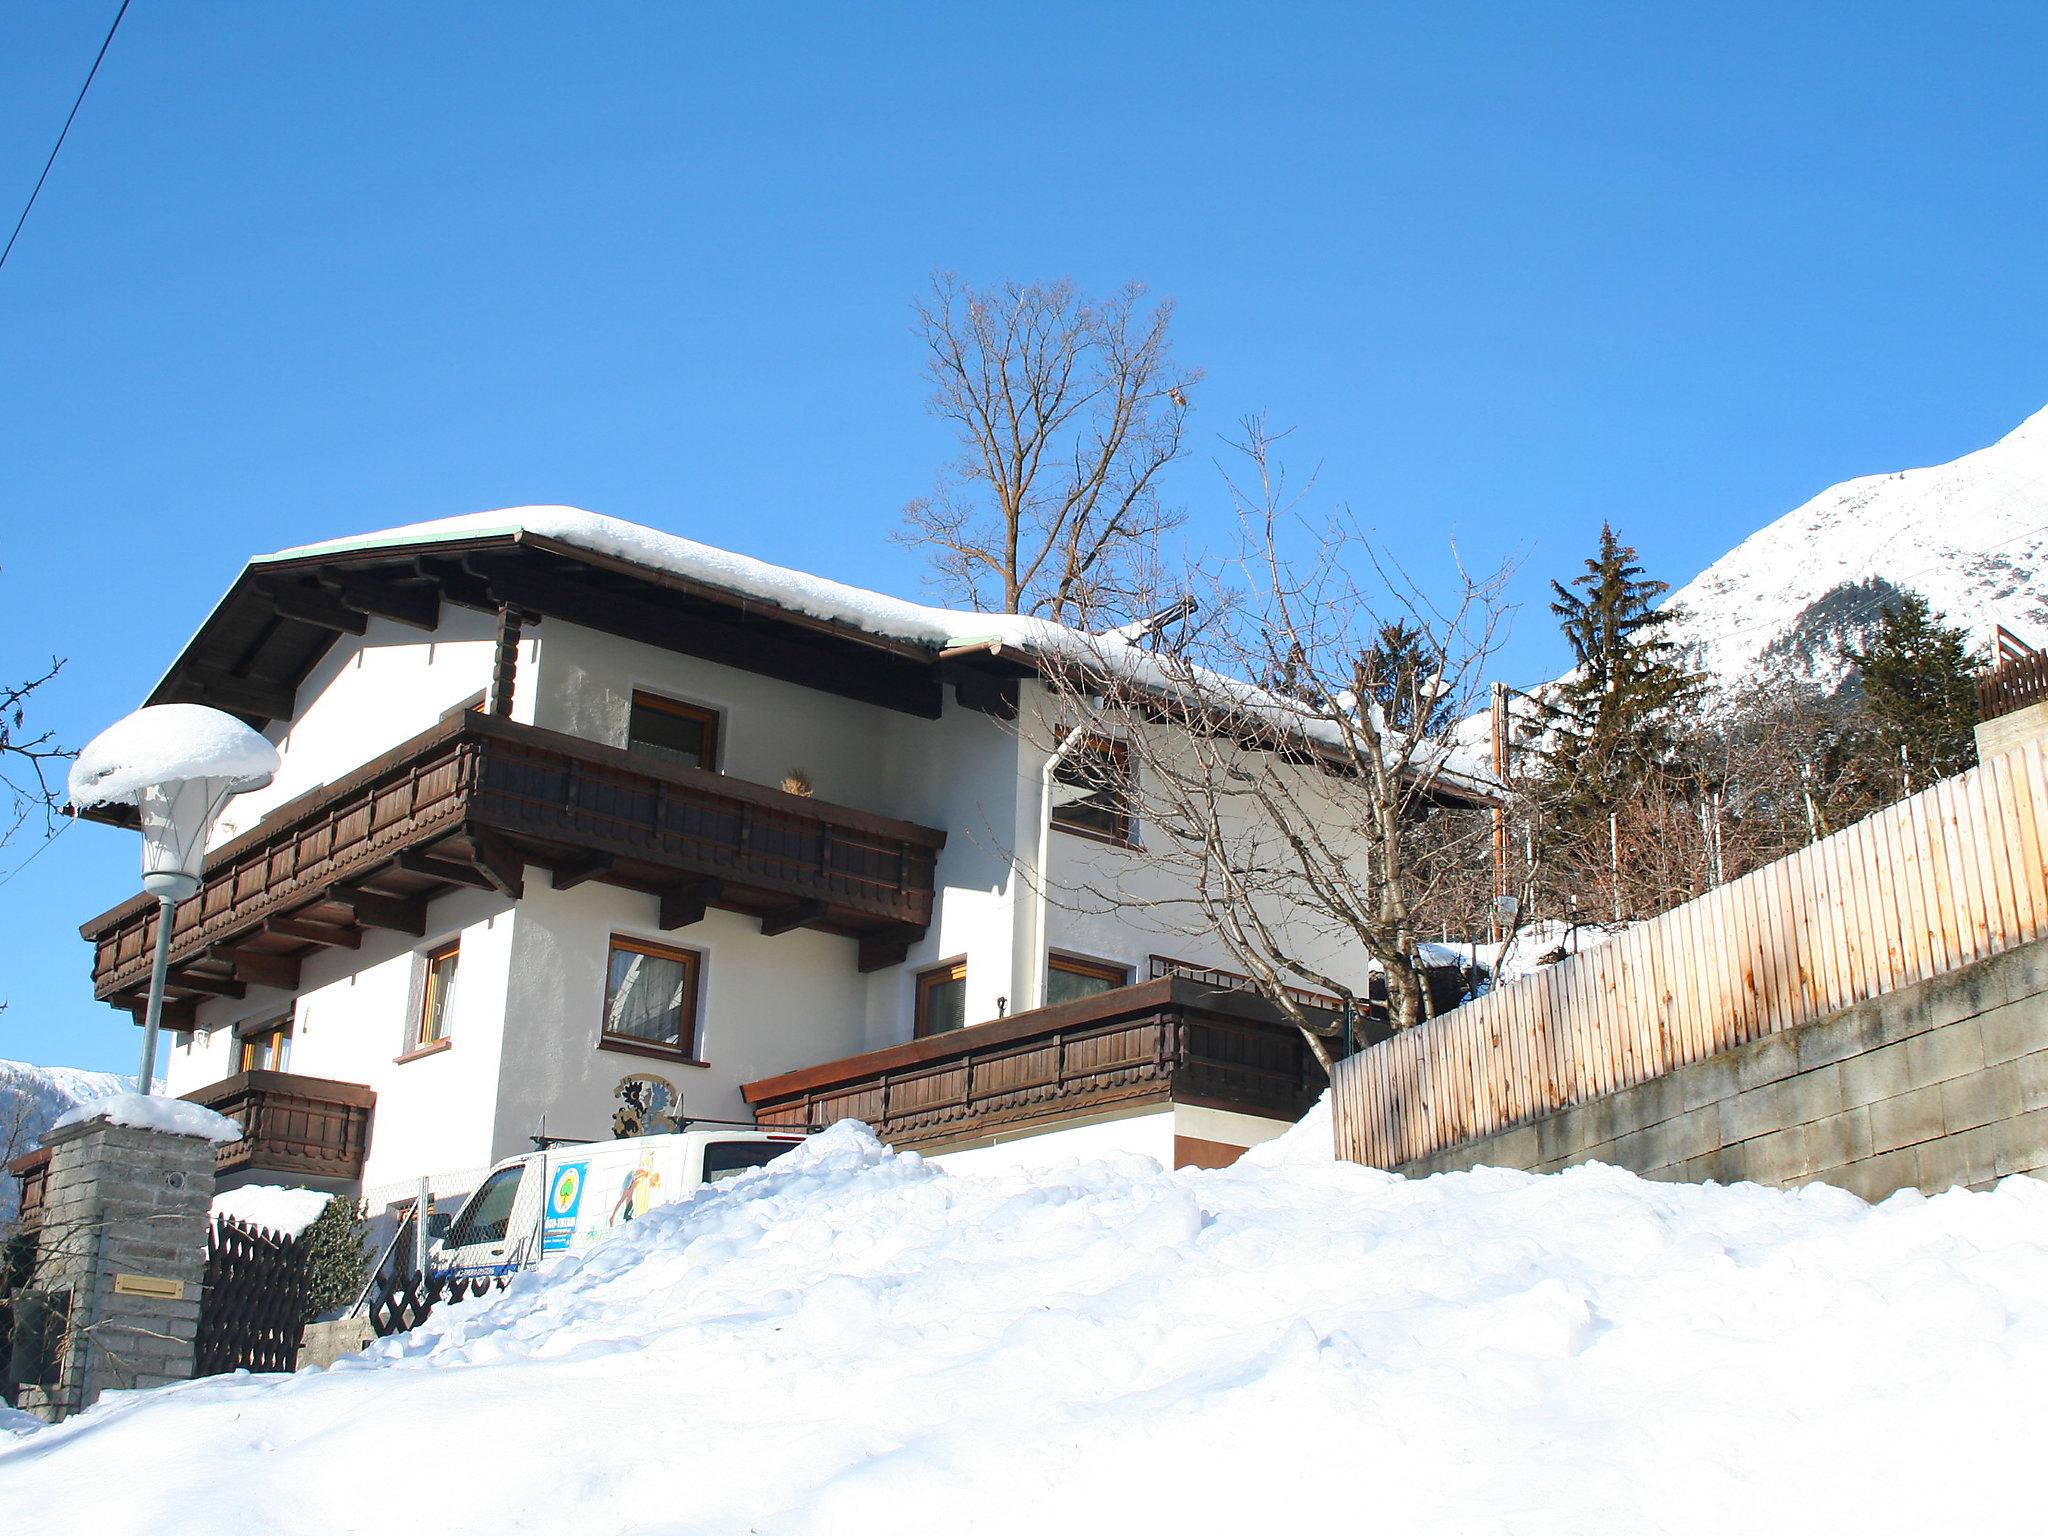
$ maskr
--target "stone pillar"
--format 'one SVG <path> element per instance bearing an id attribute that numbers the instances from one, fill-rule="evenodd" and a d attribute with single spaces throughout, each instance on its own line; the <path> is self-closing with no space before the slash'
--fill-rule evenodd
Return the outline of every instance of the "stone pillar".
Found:
<path id="1" fill-rule="evenodd" d="M 50 1324 L 46 1336 L 47 1369 L 40 1383 L 23 1383 L 21 1408 L 53 1423 L 90 1405 L 105 1391 L 153 1387 L 192 1376 L 214 1180 L 215 1147 L 205 1136 L 115 1125 L 97 1117 L 44 1135 L 51 1159 L 34 1276 L 28 1292 Z"/>

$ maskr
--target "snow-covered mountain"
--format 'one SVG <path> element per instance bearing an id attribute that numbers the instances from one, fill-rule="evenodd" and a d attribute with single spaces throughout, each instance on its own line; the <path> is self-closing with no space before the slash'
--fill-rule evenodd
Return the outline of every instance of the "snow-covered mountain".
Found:
<path id="1" fill-rule="evenodd" d="M 1666 599 L 1680 614 L 1673 638 L 1694 643 L 1707 670 L 1727 685 L 1748 686 L 1760 672 L 1787 672 L 1833 689 L 1845 676 L 1844 647 L 1865 643 L 1883 605 L 1904 590 L 1919 592 L 1949 623 L 1966 628 L 1980 646 L 1988 643 L 1994 624 L 2002 623 L 2033 644 L 2048 644 L 2048 409 L 2043 409 L 1995 444 L 1942 465 L 1858 478 L 1834 486 L 1753 534 Z"/>
<path id="2" fill-rule="evenodd" d="M 0 1162 L 34 1148 L 41 1134 L 60 1116 L 81 1103 L 131 1089 L 136 1079 L 111 1073 L 64 1067 L 48 1067 L 0 1058 Z M 19 1188 L 12 1177 L 0 1177 L 0 1224 L 13 1220 Z"/>

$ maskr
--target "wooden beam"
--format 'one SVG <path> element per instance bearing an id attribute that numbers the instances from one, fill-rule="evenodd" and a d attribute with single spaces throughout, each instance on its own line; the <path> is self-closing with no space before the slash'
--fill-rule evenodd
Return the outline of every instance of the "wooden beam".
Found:
<path id="1" fill-rule="evenodd" d="M 470 835 L 478 869 L 498 892 L 516 900 L 523 895 L 524 859 L 511 845 L 491 833 L 473 830 Z"/>
<path id="2" fill-rule="evenodd" d="M 167 981 L 170 986 L 215 996 L 240 999 L 246 996 L 246 984 L 231 977 L 218 976 L 194 970 L 173 968 L 168 974 Z"/>
<path id="3" fill-rule="evenodd" d="M 712 878 L 702 878 L 677 883 L 658 892 L 658 926 L 665 931 L 691 926 L 705 918 L 708 903 L 719 898 L 723 893 L 722 881 Z"/>
<path id="4" fill-rule="evenodd" d="M 343 600 L 353 608 L 415 628 L 431 631 L 439 626 L 440 596 L 435 587 L 427 584 L 399 585 L 371 576 L 342 572 L 322 577 L 338 590 Z"/>
<path id="5" fill-rule="evenodd" d="M 337 632 L 362 635 L 367 627 L 367 614 L 346 604 L 323 589 L 280 580 L 259 582 L 259 589 L 279 615 Z"/>
<path id="6" fill-rule="evenodd" d="M 189 1030 L 195 1028 L 197 1003 L 193 998 L 165 998 L 160 1019 L 160 1028 L 170 1030 Z M 147 999 L 146 993 L 135 993 L 128 997 L 109 999 L 113 1004 L 130 1013 L 137 1026 L 143 1025 L 146 1017 Z"/>
<path id="7" fill-rule="evenodd" d="M 813 922 L 825 915 L 828 906 L 823 900 L 802 900 L 763 915 L 760 922 L 760 931 L 765 936 L 777 936 Z"/>
<path id="8" fill-rule="evenodd" d="M 564 570 L 549 571 L 473 555 L 467 567 L 486 578 L 493 591 L 505 600 L 591 628 L 636 639 L 682 653 L 926 718 L 939 718 L 944 700 L 936 672 L 893 657 L 852 655 L 824 640 L 798 641 L 759 625 L 683 612 L 676 604 L 654 602 L 625 591 L 600 588 Z"/>
<path id="9" fill-rule="evenodd" d="M 246 950 L 230 949 L 225 952 L 232 962 L 235 977 L 245 983 L 296 991 L 300 983 L 301 958 L 293 955 L 282 955 Z"/>
<path id="10" fill-rule="evenodd" d="M 422 575 L 434 581 L 441 600 L 463 607 L 494 614 L 500 606 L 487 581 L 466 570 L 459 559 L 451 557 L 420 556 L 414 560 L 414 568 Z"/>
<path id="11" fill-rule="evenodd" d="M 206 702 L 233 713 L 242 713 L 269 719 L 290 719 L 295 707 L 295 690 L 256 679 L 234 675 L 217 668 L 195 664 L 184 669 L 187 682 L 199 691 Z"/>
<path id="12" fill-rule="evenodd" d="M 477 869 L 467 864 L 435 855 L 423 849 L 407 849 L 398 854 L 397 861 L 401 869 L 453 883 L 480 889 L 496 889 L 493 881 Z"/>
<path id="13" fill-rule="evenodd" d="M 265 930 L 271 933 L 329 947 L 353 949 L 359 948 L 362 934 L 359 928 L 324 923 L 300 917 L 273 917 L 265 921 Z"/>
<path id="14" fill-rule="evenodd" d="M 948 674 L 954 688 L 955 700 L 961 706 L 1006 722 L 1015 720 L 1018 714 L 1019 694 L 1018 681 L 1013 678 L 1000 678 L 964 669 L 955 669 Z"/>
<path id="15" fill-rule="evenodd" d="M 867 974 L 902 963 L 907 959 L 909 948 L 921 935 L 922 930 L 910 927 L 895 927 L 864 935 L 859 939 L 857 967 L 860 973 Z"/>
<path id="16" fill-rule="evenodd" d="M 335 892 L 334 900 L 350 907 L 358 926 L 383 928 L 417 937 L 425 936 L 428 899 L 423 896 L 401 897 L 343 886 Z"/>
<path id="17" fill-rule="evenodd" d="M 611 854 L 593 852 L 556 864 L 551 871 L 551 885 L 554 890 L 567 890 L 609 872 L 616 861 Z"/>

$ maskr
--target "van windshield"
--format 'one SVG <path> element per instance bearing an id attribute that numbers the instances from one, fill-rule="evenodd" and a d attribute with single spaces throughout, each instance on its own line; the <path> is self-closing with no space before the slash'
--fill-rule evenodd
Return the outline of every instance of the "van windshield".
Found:
<path id="1" fill-rule="evenodd" d="M 793 1150 L 798 1142 L 721 1142 L 707 1144 L 704 1149 L 703 1180 L 707 1184 L 731 1178 L 747 1170 L 763 1166 Z"/>
<path id="2" fill-rule="evenodd" d="M 456 1220 L 445 1246 L 452 1249 L 483 1243 L 497 1243 L 504 1239 L 518 1186 L 524 1170 L 520 1165 L 493 1173 L 471 1199 Z"/>

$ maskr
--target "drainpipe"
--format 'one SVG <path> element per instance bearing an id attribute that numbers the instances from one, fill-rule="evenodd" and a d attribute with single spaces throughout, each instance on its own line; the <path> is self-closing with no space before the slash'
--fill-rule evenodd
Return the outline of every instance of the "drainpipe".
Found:
<path id="1" fill-rule="evenodd" d="M 1029 1009 L 1045 1005 L 1049 957 L 1047 941 L 1048 883 L 1047 875 L 1050 853 L 1050 836 L 1053 807 L 1053 777 L 1060 764 L 1089 738 L 1088 726 L 1100 717 L 1100 706 L 1092 706 L 1086 715 L 1051 752 L 1040 771 L 1036 860 L 1032 885 L 1033 901 L 1031 971 L 1024 979 L 1023 995 Z"/>

